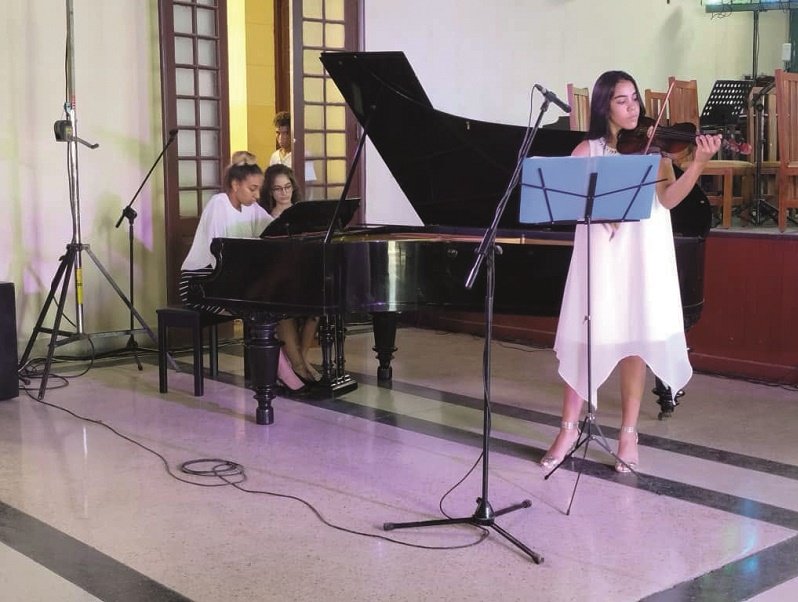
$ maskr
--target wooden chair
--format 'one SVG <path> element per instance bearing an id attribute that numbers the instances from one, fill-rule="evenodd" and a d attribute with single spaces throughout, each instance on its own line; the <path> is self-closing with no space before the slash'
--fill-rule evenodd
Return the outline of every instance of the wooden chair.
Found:
<path id="1" fill-rule="evenodd" d="M 699 117 L 697 84 L 696 80 L 678 80 L 673 76 L 668 77 L 669 88 L 674 85 L 668 102 L 668 111 L 671 124 L 682 123 L 692 123 L 699 129 Z"/>
<path id="2" fill-rule="evenodd" d="M 570 130 L 575 131 L 587 131 L 589 127 L 590 108 L 589 101 L 589 89 L 576 87 L 570 83 L 567 86 L 567 97 L 571 110 L 569 117 Z"/>
<path id="3" fill-rule="evenodd" d="M 753 197 L 753 187 L 754 167 L 753 163 L 746 161 L 722 160 L 711 160 L 704 169 L 703 176 L 712 176 L 716 183 L 715 191 L 707 191 L 707 198 L 712 206 L 720 206 L 722 211 L 721 224 L 723 228 L 731 227 L 732 209 L 733 205 L 749 205 Z M 698 130 L 700 125 L 697 86 L 696 80 L 678 80 L 672 76 L 668 80 L 673 86 L 668 103 L 668 111 L 671 125 L 679 123 L 693 123 Z M 735 179 L 737 179 L 740 194 L 735 194 Z"/>
<path id="4" fill-rule="evenodd" d="M 653 119 L 656 119 L 665 104 L 665 100 L 667 96 L 667 92 L 656 92 L 649 89 L 646 89 L 644 93 L 644 104 L 647 116 Z M 667 126 L 670 123 L 667 106 L 659 124 Z"/>
<path id="5" fill-rule="evenodd" d="M 779 69 L 775 73 L 776 90 L 779 167 L 778 176 L 778 227 L 782 233 L 785 229 L 789 209 L 798 208 L 798 136 L 796 132 L 798 128 L 798 73 L 792 73 Z"/>

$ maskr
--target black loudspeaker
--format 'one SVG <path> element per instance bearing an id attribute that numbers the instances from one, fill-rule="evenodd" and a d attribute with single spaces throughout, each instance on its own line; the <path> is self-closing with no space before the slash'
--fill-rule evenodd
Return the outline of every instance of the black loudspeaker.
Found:
<path id="1" fill-rule="evenodd" d="M 17 338 L 14 283 L 0 282 L 0 400 L 10 399 L 19 396 L 19 384 L 17 370 Z"/>

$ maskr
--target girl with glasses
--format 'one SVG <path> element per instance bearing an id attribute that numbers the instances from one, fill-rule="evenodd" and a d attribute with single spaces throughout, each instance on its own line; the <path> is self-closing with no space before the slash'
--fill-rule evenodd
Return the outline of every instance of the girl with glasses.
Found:
<path id="1" fill-rule="evenodd" d="M 309 316 L 302 318 L 287 318 L 279 322 L 277 328 L 277 336 L 283 343 L 283 348 L 297 376 L 306 384 L 316 383 L 316 374 L 307 357 L 310 349 L 314 344 L 319 321 L 318 317 Z M 273 218 L 277 218 L 284 210 L 301 200 L 301 194 L 292 170 L 285 165 L 277 164 L 268 167 L 265 173 L 264 181 L 260 191 L 260 204 Z"/>

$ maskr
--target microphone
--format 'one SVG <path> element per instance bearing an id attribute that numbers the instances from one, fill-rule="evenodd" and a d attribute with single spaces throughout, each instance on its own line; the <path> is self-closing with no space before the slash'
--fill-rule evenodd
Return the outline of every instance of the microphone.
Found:
<path id="1" fill-rule="evenodd" d="M 169 132 L 169 138 L 172 139 L 178 134 L 178 130 L 176 127 L 175 129 L 171 129 Z"/>
<path id="2" fill-rule="evenodd" d="M 535 84 L 534 88 L 540 91 L 546 100 L 550 101 L 557 105 L 560 109 L 566 113 L 571 113 L 571 107 L 567 104 L 557 97 L 555 93 L 547 89 L 539 84 Z"/>

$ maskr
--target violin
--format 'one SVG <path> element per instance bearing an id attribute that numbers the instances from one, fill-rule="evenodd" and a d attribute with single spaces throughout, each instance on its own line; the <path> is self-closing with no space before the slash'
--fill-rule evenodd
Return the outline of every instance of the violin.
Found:
<path id="1" fill-rule="evenodd" d="M 616 147 L 620 154 L 638 154 L 650 147 L 656 147 L 658 151 L 670 154 L 677 154 L 682 152 L 694 145 L 697 132 L 696 125 L 688 122 L 675 124 L 669 127 L 659 126 L 654 131 L 653 137 L 649 140 L 649 130 L 655 126 L 655 120 L 645 116 L 641 116 L 636 127 L 631 130 L 622 130 L 618 132 Z"/>
<path id="2" fill-rule="evenodd" d="M 648 133 L 651 128 L 655 126 L 655 120 L 645 116 L 641 116 L 636 127 L 631 130 L 621 130 L 618 134 L 616 148 L 620 154 L 639 154 L 649 148 L 656 148 L 658 152 L 677 155 L 694 146 L 696 137 L 698 133 L 695 124 L 688 122 L 675 124 L 667 127 L 663 126 L 656 127 L 650 143 Z M 724 139 L 721 147 L 743 155 L 749 155 L 752 149 L 747 143 Z"/>

